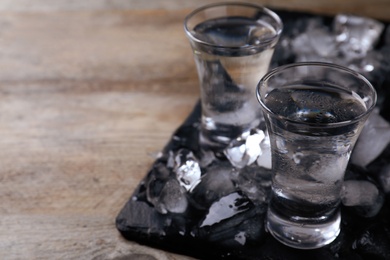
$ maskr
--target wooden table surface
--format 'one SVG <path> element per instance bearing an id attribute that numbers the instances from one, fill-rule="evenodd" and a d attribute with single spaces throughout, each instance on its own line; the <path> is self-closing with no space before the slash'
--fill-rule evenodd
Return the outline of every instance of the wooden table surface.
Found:
<path id="1" fill-rule="evenodd" d="M 0 1 L 0 259 L 191 259 L 123 240 L 115 228 L 115 217 L 145 174 L 173 132 L 182 122 L 192 109 L 199 96 L 197 76 L 190 47 L 184 33 L 182 23 L 186 14 L 196 7 L 212 1 L 181 1 L 177 0 L 157 1 L 130 0 L 124 1 L 97 0 L 79 1 L 21 0 L 7 1 Z M 275 1 L 255 1 L 271 7 L 328 14 L 347 12 L 390 20 L 390 0 L 353 1 L 321 0 Z"/>

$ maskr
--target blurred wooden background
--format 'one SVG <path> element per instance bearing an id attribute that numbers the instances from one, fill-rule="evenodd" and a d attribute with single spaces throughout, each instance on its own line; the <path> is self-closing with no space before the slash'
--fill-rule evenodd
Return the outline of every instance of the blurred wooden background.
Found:
<path id="1" fill-rule="evenodd" d="M 80 11 L 117 10 L 134 10 L 157 9 L 171 10 L 188 9 L 192 9 L 208 3 L 219 2 L 224 2 L 219 0 L 200 0 L 196 1 L 186 0 L 166 0 L 162 1 L 154 0 L 147 1 L 143 0 L 86 0 L 82 1 L 72 0 L 2 0 L 0 4 L 0 10 L 7 11 L 33 11 Z M 302 11 L 333 15 L 341 12 L 367 16 L 379 19 L 386 20 L 390 20 L 390 1 L 386 0 L 373 0 L 369 1 L 359 0 L 267 0 L 249 0 L 245 1 L 239 0 L 235 2 L 251 2 L 261 4 L 270 7 L 287 9 L 291 10 Z"/>

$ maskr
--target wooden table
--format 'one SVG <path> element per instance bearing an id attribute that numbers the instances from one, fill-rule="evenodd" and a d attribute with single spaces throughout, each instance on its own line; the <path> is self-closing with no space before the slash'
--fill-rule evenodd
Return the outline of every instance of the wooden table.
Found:
<path id="1" fill-rule="evenodd" d="M 0 2 L 0 210 L 0 259 L 191 259 L 140 245 L 124 240 L 114 226 L 115 217 L 145 174 L 173 132 L 189 114 L 198 98 L 198 81 L 190 48 L 183 30 L 182 22 L 186 14 L 195 7 L 212 1 L 145 1 L 141 0 L 115 1 L 101 0 L 79 1 L 20 0 Z M 353 1 L 323 0 L 319 1 L 305 0 L 295 1 L 270 1 L 268 6 L 296 10 L 335 14 L 339 12 L 351 12 L 381 19 L 390 19 L 390 4 L 389 0 Z M 268 0 L 255 2 L 268 4 Z"/>

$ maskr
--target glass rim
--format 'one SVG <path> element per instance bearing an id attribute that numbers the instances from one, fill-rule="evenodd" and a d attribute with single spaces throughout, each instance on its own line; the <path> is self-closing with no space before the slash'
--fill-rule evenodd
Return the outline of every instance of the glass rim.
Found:
<path id="1" fill-rule="evenodd" d="M 317 127 L 326 128 L 337 127 L 345 125 L 349 125 L 355 123 L 363 118 L 370 113 L 375 108 L 377 99 L 377 92 L 373 86 L 366 77 L 356 71 L 340 65 L 332 63 L 324 62 L 297 62 L 295 63 L 287 64 L 275 68 L 266 73 L 260 81 L 257 86 L 256 91 L 256 95 L 258 100 L 260 104 L 267 112 L 273 116 L 284 120 L 290 123 L 298 125 L 304 125 L 309 126 L 314 128 Z M 371 106 L 367 108 L 364 112 L 352 119 L 339 122 L 329 123 L 310 123 L 299 121 L 294 120 L 278 114 L 272 111 L 263 101 L 260 92 L 261 87 L 266 84 L 267 80 L 287 69 L 298 67 L 304 67 L 313 66 L 329 68 L 334 70 L 334 71 L 338 70 L 351 75 L 361 80 L 368 88 L 372 94 L 372 102 Z"/>
<path id="2" fill-rule="evenodd" d="M 279 38 L 282 32 L 283 28 L 283 23 L 280 17 L 275 12 L 268 8 L 263 6 L 251 3 L 231 2 L 221 2 L 215 3 L 207 4 L 196 9 L 191 12 L 185 17 L 184 22 L 184 29 L 187 36 L 189 38 L 193 41 L 199 44 L 205 45 L 211 47 L 225 49 L 237 49 L 237 50 L 258 48 L 269 44 L 273 42 Z M 260 10 L 264 13 L 270 16 L 278 25 L 278 27 L 272 26 L 275 30 L 275 35 L 264 40 L 258 45 L 231 46 L 227 45 L 218 45 L 196 38 L 188 27 L 188 23 L 191 18 L 197 14 L 207 9 L 217 7 L 221 7 L 223 6 L 233 6 L 246 7 L 255 9 Z"/>

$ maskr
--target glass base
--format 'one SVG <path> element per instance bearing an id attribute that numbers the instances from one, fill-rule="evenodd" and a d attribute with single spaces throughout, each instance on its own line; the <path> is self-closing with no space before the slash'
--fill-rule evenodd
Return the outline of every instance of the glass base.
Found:
<path id="1" fill-rule="evenodd" d="M 322 247 L 334 241 L 340 232 L 340 227 L 341 218 L 339 210 L 329 221 L 317 224 L 315 223 L 305 224 L 301 222 L 294 222 L 281 217 L 270 210 L 268 210 L 267 217 L 267 229 L 273 237 L 282 243 L 288 246 L 299 249 L 314 249 Z"/>

